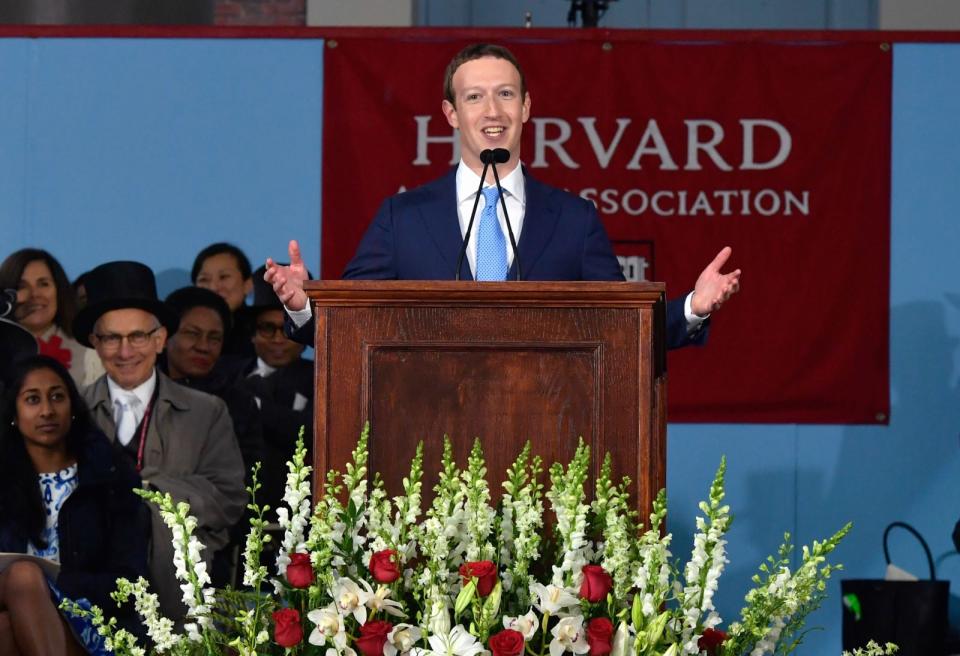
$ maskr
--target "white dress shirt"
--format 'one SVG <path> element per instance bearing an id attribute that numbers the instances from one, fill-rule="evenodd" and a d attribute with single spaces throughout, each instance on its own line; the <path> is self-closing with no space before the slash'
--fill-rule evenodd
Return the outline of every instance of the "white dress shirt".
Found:
<path id="1" fill-rule="evenodd" d="M 515 240 L 519 244 L 525 211 L 525 187 L 522 167 L 518 164 L 513 170 L 505 175 L 501 172 L 501 186 Z M 465 236 L 480 183 L 480 176 L 472 170 L 461 160 L 456 173 L 456 196 L 461 238 Z M 466 252 L 466 256 L 472 275 L 476 275 L 476 257 L 478 228 L 480 217 L 486 203 L 482 197 L 478 205 Z M 508 269 L 512 266 L 514 255 L 503 211 L 503 203 L 497 202 L 497 217 L 504 236 Z M 494 186 L 494 183 L 484 187 Z"/>
<path id="2" fill-rule="evenodd" d="M 107 383 L 111 401 L 115 404 L 118 400 L 126 404 L 130 396 L 135 396 L 139 403 L 135 403 L 129 406 L 135 418 L 134 426 L 139 426 L 142 421 L 150 402 L 152 399 L 157 382 L 157 375 L 155 370 L 148 380 L 131 390 L 126 390 L 121 387 L 107 375 Z M 115 422 L 118 422 L 119 418 L 115 416 Z"/>

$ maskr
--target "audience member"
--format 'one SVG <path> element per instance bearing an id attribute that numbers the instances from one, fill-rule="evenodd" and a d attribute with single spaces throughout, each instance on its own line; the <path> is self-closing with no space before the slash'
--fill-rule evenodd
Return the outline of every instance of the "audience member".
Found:
<path id="1" fill-rule="evenodd" d="M 195 258 L 191 272 L 191 281 L 195 285 L 215 292 L 225 300 L 233 315 L 231 328 L 227 333 L 223 351 L 225 356 L 253 357 L 253 350 L 250 341 L 252 330 L 244 311 L 246 297 L 252 290 L 251 267 L 249 259 L 239 248 L 229 243 L 219 242 L 207 246 Z"/>
<path id="2" fill-rule="evenodd" d="M 210 290 L 197 287 L 184 287 L 169 294 L 165 302 L 179 317 L 178 331 L 168 338 L 165 352 L 160 359 L 161 370 L 176 382 L 220 398 L 226 403 L 242 455 L 245 469 L 248 474 L 253 464 L 261 459 L 263 439 L 260 412 L 252 394 L 237 384 L 236 380 L 227 370 L 216 367 L 221 357 L 225 334 L 230 331 L 231 313 L 225 301 L 218 295 Z"/>
<path id="3" fill-rule="evenodd" d="M 139 262 L 110 262 L 92 269 L 86 280 L 88 304 L 76 317 L 73 330 L 81 342 L 95 347 L 107 372 L 84 392 L 94 421 L 139 472 L 146 486 L 172 495 L 175 502 L 187 502 L 198 524 L 194 535 L 207 547 L 201 554 L 208 568 L 214 553 L 228 542 L 228 531 L 241 516 L 246 504 L 242 460 L 226 405 L 216 397 L 176 384 L 155 368 L 158 354 L 163 350 L 168 335 L 176 333 L 179 321 L 175 313 L 157 298 L 154 275 L 149 268 Z M 159 596 L 161 611 L 170 618 L 181 619 L 185 611 L 174 567 L 171 533 L 163 523 L 156 508 L 151 506 L 152 544 L 149 562 L 152 583 Z"/>
<path id="4" fill-rule="evenodd" d="M 264 451 L 261 480 L 264 488 L 258 493 L 258 502 L 267 503 L 273 508 L 277 508 L 282 497 L 287 473 L 286 463 L 293 455 L 295 442 L 301 426 L 305 427 L 305 441 L 309 449 L 312 445 L 313 403 L 313 362 L 302 358 L 304 346 L 289 339 L 284 332 L 284 309 L 270 285 L 262 278 L 266 267 L 261 267 L 254 274 L 254 298 L 250 310 L 255 330 L 252 340 L 257 356 L 249 360 L 244 370 L 246 387 L 252 391 L 259 404 L 264 428 Z"/>
<path id="5" fill-rule="evenodd" d="M 87 272 L 84 272 L 74 279 L 72 286 L 74 290 L 77 311 L 86 306 L 86 292 L 85 283 Z"/>
<path id="6" fill-rule="evenodd" d="M 67 368 L 81 389 L 97 379 L 104 371 L 95 352 L 79 343 L 72 334 L 71 329 L 76 310 L 74 291 L 60 263 L 48 251 L 32 248 L 25 248 L 12 253 L 0 266 L 0 289 L 17 289 L 17 305 L 14 312 L 15 320 L 30 331 L 37 339 L 40 346 L 40 352 L 55 358 Z"/>
<path id="7" fill-rule="evenodd" d="M 0 573 L 0 654 L 57 654 L 104 653 L 101 639 L 85 620 L 57 610 L 61 598 L 85 599 L 101 608 L 108 615 L 117 616 L 124 627 L 134 631 L 138 621 L 130 605 L 120 610 L 110 597 L 119 576 L 133 580 L 147 573 L 148 510 L 133 491 L 141 481 L 111 447 L 105 436 L 95 426 L 70 374 L 59 361 L 39 354 L 18 362 L 9 373 L 9 386 L 0 407 L 0 456 L 4 465 L 4 476 L 0 478 L 0 551 L 27 554 L 59 563 L 59 572 L 48 578 L 37 560 L 17 559 Z"/>
<path id="8" fill-rule="evenodd" d="M 260 412 L 252 394 L 238 383 L 236 376 L 216 367 L 220 358 L 225 333 L 229 331 L 231 314 L 226 302 L 218 295 L 210 290 L 197 287 L 184 287 L 167 296 L 166 302 L 181 319 L 177 332 L 168 339 L 165 353 L 161 358 L 161 370 L 178 383 L 217 396 L 225 402 L 233 422 L 234 429 L 243 459 L 247 485 L 251 482 L 250 473 L 254 464 L 262 459 L 263 436 Z M 212 577 L 215 585 L 220 586 L 233 583 L 240 563 L 233 558 L 239 551 L 236 547 L 244 542 L 248 524 L 243 518 L 231 530 L 231 542 L 215 556 Z"/>

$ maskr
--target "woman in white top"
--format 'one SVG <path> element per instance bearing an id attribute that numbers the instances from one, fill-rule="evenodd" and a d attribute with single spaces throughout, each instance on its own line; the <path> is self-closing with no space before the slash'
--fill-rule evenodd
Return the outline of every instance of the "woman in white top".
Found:
<path id="1" fill-rule="evenodd" d="M 61 265 L 48 251 L 26 247 L 13 253 L 0 264 L 0 289 L 17 289 L 17 305 L 13 318 L 37 338 L 41 353 L 54 358 L 66 367 L 77 384 L 82 389 L 104 374 L 104 370 L 95 350 L 83 346 L 72 337 L 71 326 L 76 310 L 74 291 Z"/>

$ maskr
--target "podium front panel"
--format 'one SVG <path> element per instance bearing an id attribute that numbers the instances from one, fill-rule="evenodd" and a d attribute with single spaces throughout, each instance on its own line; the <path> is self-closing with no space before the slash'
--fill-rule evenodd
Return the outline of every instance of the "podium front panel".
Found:
<path id="1" fill-rule="evenodd" d="M 318 473 L 331 466 L 342 470 L 366 420 L 371 424 L 370 469 L 381 474 L 390 496 L 400 492 L 418 441 L 425 442 L 424 497 L 429 498 L 437 479 L 444 435 L 451 439 L 458 465 L 464 469 L 475 437 L 483 443 L 492 495 L 499 497 L 504 473 L 528 440 L 547 470 L 554 461 L 569 463 L 581 435 L 591 447 L 594 480 L 606 452 L 611 453 L 615 472 L 633 479 L 638 505 L 645 509 L 664 482 L 664 372 L 658 364 L 654 336 L 654 305 L 662 300 L 662 294 L 648 294 L 634 303 L 605 303 L 603 296 L 533 302 L 521 295 L 500 294 L 494 299 L 453 299 L 388 297 L 377 301 L 361 298 L 322 300 L 316 304 L 317 399 L 314 454 Z"/>

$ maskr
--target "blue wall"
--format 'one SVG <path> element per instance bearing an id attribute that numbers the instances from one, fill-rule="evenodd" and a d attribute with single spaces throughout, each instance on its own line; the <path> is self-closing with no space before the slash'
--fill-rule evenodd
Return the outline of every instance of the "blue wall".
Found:
<path id="1" fill-rule="evenodd" d="M 226 239 L 241 245 L 257 266 L 269 255 L 285 260 L 287 239 L 297 236 L 310 263 L 319 259 L 323 42 L 259 40 L 0 39 L 0 238 L 5 253 L 30 244 L 49 245 L 72 278 L 98 263 L 112 259 L 138 259 L 156 269 L 161 295 L 188 282 L 194 255 L 206 244 Z"/>
<path id="2" fill-rule="evenodd" d="M 258 262 L 268 255 L 282 256 L 291 235 L 302 240 L 308 265 L 319 268 L 322 41 L 190 40 L 0 39 L 0 254 L 31 244 L 50 248 L 73 276 L 106 259 L 139 258 L 161 272 L 161 293 L 183 284 L 194 255 L 206 243 L 226 238 L 235 241 Z M 890 426 L 670 425 L 668 441 L 668 485 L 675 556 L 688 558 L 696 501 L 703 497 L 721 454 L 728 455 L 728 498 L 736 516 L 730 536 L 730 565 L 717 600 L 725 620 L 734 620 L 756 564 L 776 547 L 785 529 L 803 543 L 826 536 L 851 519 L 856 529 L 837 554 L 852 578 L 883 575 L 880 535 L 887 522 L 901 518 L 925 533 L 936 556 L 950 552 L 949 534 L 960 513 L 958 470 L 960 290 L 956 265 L 960 233 L 954 197 L 960 168 L 960 45 L 896 45 L 894 64 L 891 331 L 892 410 Z M 824 609 L 813 620 L 825 630 L 810 634 L 798 654 L 817 656 L 840 652 L 840 602 L 835 585 Z M 924 571 L 919 553 L 904 536 L 894 536 L 894 559 L 912 571 Z M 960 558 L 945 561 L 942 574 L 958 584 Z M 813 277 L 810 284 L 829 285 Z"/>

